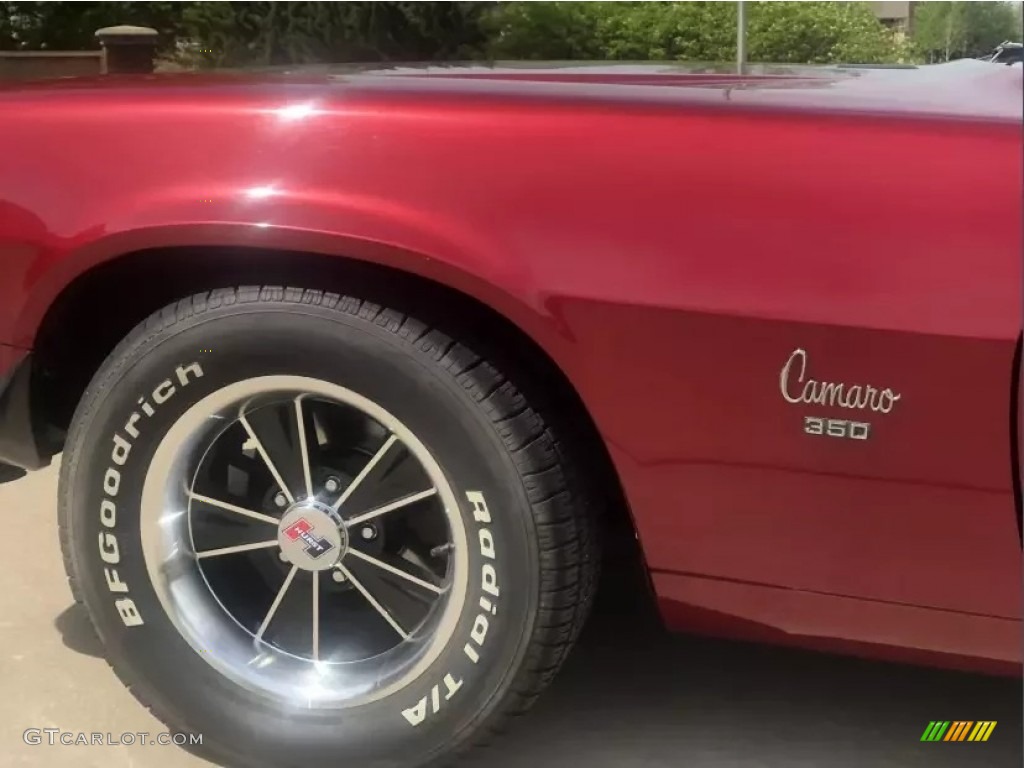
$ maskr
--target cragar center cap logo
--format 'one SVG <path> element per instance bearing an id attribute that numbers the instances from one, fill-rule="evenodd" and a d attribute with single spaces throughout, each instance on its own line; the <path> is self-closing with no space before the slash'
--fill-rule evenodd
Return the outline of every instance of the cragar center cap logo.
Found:
<path id="1" fill-rule="evenodd" d="M 287 561 L 306 571 L 325 570 L 334 566 L 347 551 L 347 535 L 341 524 L 341 518 L 329 506 L 313 500 L 305 500 L 291 506 L 283 517 L 279 525 L 278 542 Z"/>

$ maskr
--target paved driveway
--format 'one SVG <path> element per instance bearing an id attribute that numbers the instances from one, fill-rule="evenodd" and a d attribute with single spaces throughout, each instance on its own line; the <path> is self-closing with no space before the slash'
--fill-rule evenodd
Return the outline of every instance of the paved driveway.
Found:
<path id="1" fill-rule="evenodd" d="M 629 588 L 605 589 L 596 616 L 566 669 L 536 709 L 506 736 L 464 764 L 476 768 L 779 768 L 889 768 L 976 766 L 1018 768 L 1023 764 L 1021 682 L 701 639 L 664 636 L 637 605 Z M 59 728 L 66 731 L 163 733 L 158 723 L 127 693 L 99 657 L 99 649 L 84 614 L 73 606 L 61 565 L 55 523 L 56 471 L 52 469 L 0 486 L 0 507 L 7 523 L 5 555 L 0 566 L 0 768 L 23 765 L 170 768 L 210 765 L 175 746 L 34 746 L 23 743 L 26 728 Z M 922 744 L 918 740 L 929 719 L 995 719 L 999 721 L 987 744 Z"/>

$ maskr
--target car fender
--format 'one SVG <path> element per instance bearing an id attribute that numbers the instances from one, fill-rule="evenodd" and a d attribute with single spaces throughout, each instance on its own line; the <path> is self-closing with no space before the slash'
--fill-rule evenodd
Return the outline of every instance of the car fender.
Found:
<path id="1" fill-rule="evenodd" d="M 194 188 L 175 188 L 154 193 L 143 205 L 109 201 L 103 207 L 115 212 L 108 221 L 85 227 L 81 235 L 42 249 L 23 268 L 24 301 L 14 315 L 12 343 L 29 348 L 48 308 L 71 283 L 95 267 L 143 250 L 174 247 L 239 246 L 262 250 L 297 251 L 342 257 L 389 267 L 422 277 L 461 292 L 491 307 L 529 336 L 557 362 L 570 340 L 553 315 L 545 310 L 542 292 L 533 279 L 525 260 L 509 258 L 498 243 L 460 221 L 379 198 L 328 191 L 269 192 L 226 188 L 196 195 Z"/>

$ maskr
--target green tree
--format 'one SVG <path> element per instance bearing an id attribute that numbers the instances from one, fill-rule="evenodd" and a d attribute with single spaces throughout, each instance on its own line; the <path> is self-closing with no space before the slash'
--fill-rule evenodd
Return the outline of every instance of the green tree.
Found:
<path id="1" fill-rule="evenodd" d="M 721 2 L 452 2 L 4 2 L 0 0 L 0 48 L 93 49 L 95 29 L 124 22 L 157 27 L 164 45 L 208 65 L 229 65 L 356 61 L 407 61 L 481 57 L 545 59 L 729 61 L 735 56 L 736 4 Z M 853 63 L 894 61 L 901 55 L 893 36 L 875 18 L 866 3 L 854 2 L 751 2 L 748 41 L 751 60 L 767 62 Z"/>
<path id="2" fill-rule="evenodd" d="M 189 3 L 169 2 L 0 2 L 0 49 L 55 50 L 85 50 L 97 48 L 98 44 L 94 34 L 97 29 L 107 26 L 129 24 L 152 27 L 161 33 L 161 45 L 170 47 L 181 30 L 182 15 Z"/>
<path id="3" fill-rule="evenodd" d="M 593 3 L 568 2 L 509 2 L 496 5 L 489 21 L 492 39 L 491 55 L 500 58 L 727 61 L 735 56 L 736 26 L 736 4 L 711 2 Z M 749 4 L 748 42 L 751 59 L 765 62 L 864 63 L 896 60 L 897 50 L 893 35 L 879 22 L 865 2 L 761 2 Z"/>
<path id="4" fill-rule="evenodd" d="M 133 24 L 157 28 L 164 48 L 173 48 L 178 41 L 188 44 L 209 63 L 230 64 L 370 60 L 434 60 L 478 55 L 486 42 L 480 20 L 489 3 L 472 2 L 86 2 L 0 2 L 0 49 L 38 49 L 71 50 L 94 49 L 97 45 L 94 35 L 97 28 L 119 24 Z"/>
<path id="5" fill-rule="evenodd" d="M 198 2 L 189 4 L 184 14 L 184 26 L 188 37 L 205 53 L 209 63 L 223 65 L 398 60 L 412 61 L 449 59 L 476 55 L 486 42 L 480 18 L 487 4 L 471 2 L 440 3 L 394 2 Z"/>
<path id="6" fill-rule="evenodd" d="M 714 62 L 730 59 L 735 56 L 736 30 L 736 11 L 734 3 L 700 2 L 653 3 L 588 3 L 597 19 L 599 49 L 597 58 L 636 60 L 680 60 Z"/>
<path id="7" fill-rule="evenodd" d="M 492 57 L 537 60 L 555 60 L 600 58 L 603 53 L 598 35 L 599 15 L 590 5 L 615 5 L 611 3 L 558 2 L 506 2 L 495 5 L 485 22 L 490 41 L 489 50 Z"/>
<path id="8" fill-rule="evenodd" d="M 930 2 L 918 4 L 914 18 L 913 40 L 918 49 L 931 61 L 980 56 L 991 51 L 998 45 L 1007 40 L 1021 41 L 1020 10 L 1008 2 Z"/>
<path id="9" fill-rule="evenodd" d="M 759 2 L 751 5 L 748 36 L 749 57 L 753 61 L 780 63 L 882 63 L 897 60 L 897 50 L 894 35 L 881 24 L 866 2 Z"/>

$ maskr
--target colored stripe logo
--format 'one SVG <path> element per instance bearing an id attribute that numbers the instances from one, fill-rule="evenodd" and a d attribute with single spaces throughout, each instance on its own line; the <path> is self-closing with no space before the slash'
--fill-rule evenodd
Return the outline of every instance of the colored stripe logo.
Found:
<path id="1" fill-rule="evenodd" d="M 980 742 L 988 740 L 998 721 L 930 721 L 919 741 L 934 742 L 938 741 L 961 742 L 965 741 Z"/>

